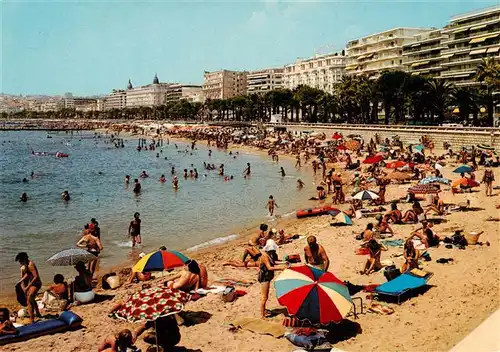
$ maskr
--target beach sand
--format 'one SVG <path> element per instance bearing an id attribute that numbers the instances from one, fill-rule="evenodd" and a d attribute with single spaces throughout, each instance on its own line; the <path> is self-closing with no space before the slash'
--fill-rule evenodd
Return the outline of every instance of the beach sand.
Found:
<path id="1" fill-rule="evenodd" d="M 463 229 L 464 233 L 485 230 L 478 241 L 489 242 L 490 246 L 469 246 L 465 250 L 447 249 L 443 246 L 428 249 L 433 261 L 422 262 L 423 269 L 435 273 L 429 282 L 430 288 L 424 293 L 400 304 L 386 304 L 396 311 L 391 315 L 381 315 L 366 311 L 370 301 L 365 292 L 355 295 L 363 298 L 365 313 L 359 315 L 359 319 L 349 316 L 349 320 L 360 327 L 348 338 L 341 338 L 335 347 L 348 351 L 448 351 L 500 306 L 499 296 L 500 276 L 498 267 L 500 251 L 499 222 L 485 221 L 489 216 L 499 217 L 499 212 L 494 206 L 500 203 L 499 191 L 491 198 L 485 196 L 483 187 L 470 194 L 453 195 L 445 189 L 441 194 L 446 203 L 460 203 L 469 198 L 472 206 L 481 210 L 452 213 L 444 217 L 445 221 L 434 226 L 434 232 L 442 236 L 451 235 L 456 228 Z M 259 318 L 260 287 L 257 281 L 257 269 L 222 267 L 221 263 L 226 260 L 239 260 L 243 251 L 246 234 L 229 243 L 187 254 L 208 267 L 210 284 L 220 277 L 256 282 L 248 288 L 236 287 L 248 292 L 231 304 L 223 302 L 220 296 L 211 294 L 195 302 L 189 302 L 184 309 L 189 312 L 208 312 L 211 316 L 208 321 L 187 327 L 181 326 L 182 339 L 179 345 L 190 351 L 298 351 L 288 340 L 241 330 L 234 332 L 229 329 L 229 323 L 237 318 L 248 317 Z M 332 228 L 330 215 L 315 218 L 280 220 L 273 227 L 286 229 L 286 234 L 315 235 L 326 250 L 331 262 L 329 270 L 339 278 L 355 284 L 382 283 L 386 281 L 381 271 L 368 276 L 358 274 L 366 260 L 366 256 L 357 256 L 354 251 L 360 244 L 353 238 L 362 231 L 368 222 L 375 222 L 375 218 L 363 218 L 355 221 L 353 226 Z M 140 283 L 127 288 L 120 288 L 114 291 L 97 291 L 102 294 L 115 295 L 112 300 L 73 308 L 84 320 L 82 330 L 41 337 L 24 342 L 3 346 L 2 351 L 93 351 L 105 336 L 125 328 L 134 329 L 138 325 L 111 319 L 107 315 L 112 305 L 140 289 Z M 280 247 L 278 255 L 303 253 L 305 238 Z M 391 200 L 406 194 L 407 185 L 389 185 L 385 199 Z M 393 225 L 396 234 L 393 239 L 406 238 L 417 225 Z M 392 248 L 382 253 L 382 260 L 391 258 L 398 267 L 402 264 L 402 257 L 392 258 L 393 254 L 402 253 L 402 248 Z M 267 309 L 280 308 L 272 288 Z M 447 166 L 443 171 L 445 177 L 453 179 L 458 177 L 450 172 L 454 166 Z M 435 260 L 442 257 L 455 259 L 449 264 L 438 264 Z M 284 315 L 279 315 L 268 320 L 281 325 Z M 400 210 L 410 209 L 410 204 L 404 203 L 399 205 Z M 146 344 L 138 339 L 137 346 L 145 350 Z M 496 180 L 500 179 L 499 170 L 494 168 Z M 302 190 L 313 193 L 312 188 Z M 429 218 L 439 218 L 429 213 Z M 156 281 L 166 281 L 166 276 Z M 346 209 L 346 205 L 341 205 L 340 209 Z"/>

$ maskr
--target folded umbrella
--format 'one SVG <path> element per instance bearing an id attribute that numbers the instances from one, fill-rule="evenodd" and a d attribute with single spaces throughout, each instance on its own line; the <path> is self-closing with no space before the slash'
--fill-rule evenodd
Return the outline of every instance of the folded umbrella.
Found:
<path id="1" fill-rule="evenodd" d="M 346 286 L 333 274 L 307 265 L 303 265 L 287 269 L 275 280 L 274 285 L 278 302 L 287 308 L 289 314 L 295 316 L 300 319 L 308 319 L 311 323 L 327 324 L 331 322 L 338 323 L 342 321 L 350 311 L 352 307 L 352 300 Z"/>
<path id="2" fill-rule="evenodd" d="M 456 173 L 469 173 L 473 171 L 472 167 L 465 165 L 463 165 L 457 168 L 452 172 Z"/>
<path id="3" fill-rule="evenodd" d="M 74 248 L 72 249 L 67 249 L 55 254 L 47 260 L 51 265 L 56 266 L 72 266 L 79 262 L 87 263 L 92 261 L 98 258 L 93 254 L 84 249 L 78 248 Z"/>
<path id="4" fill-rule="evenodd" d="M 134 266 L 132 270 L 135 272 L 142 272 L 161 271 L 183 266 L 190 260 L 186 256 L 174 250 L 160 250 L 147 254 L 137 262 Z"/>

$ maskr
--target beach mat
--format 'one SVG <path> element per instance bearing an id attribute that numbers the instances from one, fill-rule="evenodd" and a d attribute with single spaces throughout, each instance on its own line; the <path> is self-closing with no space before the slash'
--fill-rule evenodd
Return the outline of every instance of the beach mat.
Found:
<path id="1" fill-rule="evenodd" d="M 284 336 L 285 332 L 285 328 L 280 324 L 266 321 L 259 318 L 250 318 L 246 317 L 237 319 L 230 323 L 232 326 L 236 327 L 256 333 L 264 335 L 270 335 L 276 338 Z"/>
<path id="2" fill-rule="evenodd" d="M 220 283 L 220 284 L 236 286 L 249 287 L 255 283 L 253 282 L 236 280 L 232 279 L 219 279 L 214 281 L 216 283 Z"/>

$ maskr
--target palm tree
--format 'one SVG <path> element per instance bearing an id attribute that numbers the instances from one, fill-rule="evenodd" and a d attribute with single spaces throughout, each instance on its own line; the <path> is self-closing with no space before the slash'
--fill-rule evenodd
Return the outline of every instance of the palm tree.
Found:
<path id="1" fill-rule="evenodd" d="M 473 112 L 477 109 L 476 103 L 478 100 L 478 93 L 475 88 L 471 87 L 461 86 L 463 87 L 454 87 L 451 92 L 451 100 L 453 104 L 458 108 L 458 114 L 460 117 L 461 121 L 465 121 L 468 122 L 470 114 L 474 113 L 473 125 L 476 126 L 478 121 L 477 120 L 477 114 Z"/>
<path id="2" fill-rule="evenodd" d="M 493 92 L 500 89 L 500 64 L 494 56 L 490 58 L 485 58 L 478 66 L 476 70 L 475 79 L 482 84 L 485 88 L 487 95 L 487 101 L 488 125 L 493 126 L 493 117 L 495 100 Z"/>
<path id="3" fill-rule="evenodd" d="M 432 122 L 435 123 L 438 121 L 434 118 L 435 114 L 439 121 L 444 121 L 445 113 L 449 106 L 451 99 L 451 87 L 450 83 L 440 79 L 432 79 L 427 83 L 428 89 L 430 106 L 432 114 Z"/>
<path id="4" fill-rule="evenodd" d="M 341 80 L 336 87 L 336 95 L 339 103 L 340 115 L 341 121 L 345 117 L 347 123 L 352 123 L 356 112 L 357 107 L 356 94 L 357 93 L 356 86 L 356 81 L 355 77 L 351 76 L 343 76 Z"/>
<path id="5" fill-rule="evenodd" d="M 409 78 L 407 82 L 407 88 L 409 104 L 409 114 L 413 121 L 418 122 L 424 121 L 423 120 L 424 113 L 429 110 L 428 99 L 428 84 L 429 80 L 425 77 L 412 75 Z"/>

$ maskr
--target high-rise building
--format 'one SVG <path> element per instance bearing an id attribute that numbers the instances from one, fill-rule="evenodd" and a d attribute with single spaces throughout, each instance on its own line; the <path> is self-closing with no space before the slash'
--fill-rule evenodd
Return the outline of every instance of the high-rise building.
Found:
<path id="1" fill-rule="evenodd" d="M 457 85 L 468 85 L 477 84 L 474 80 L 474 74 L 479 64 L 484 58 L 491 57 L 499 57 L 500 49 L 500 5 L 488 8 L 479 10 L 452 17 L 449 24 L 443 28 L 443 33 L 450 37 L 441 43 L 448 48 L 442 51 L 442 57 L 441 65 L 443 69 L 440 74 L 440 77 Z"/>
<path id="2" fill-rule="evenodd" d="M 317 55 L 311 58 L 305 59 L 298 59 L 295 63 L 284 66 L 284 86 L 289 89 L 293 89 L 300 85 L 305 85 L 319 89 L 331 93 L 334 91 L 335 84 L 339 82 L 345 73 L 345 68 L 347 59 L 343 51 L 339 53 L 332 53 L 324 55 Z"/>
<path id="3" fill-rule="evenodd" d="M 168 90 L 166 98 L 166 102 L 172 102 L 181 100 L 185 100 L 191 102 L 204 102 L 203 97 L 202 86 L 196 85 L 175 84 L 171 84 Z"/>
<path id="4" fill-rule="evenodd" d="M 250 94 L 263 94 L 272 90 L 282 88 L 284 87 L 283 83 L 284 69 L 282 68 L 270 68 L 268 69 L 258 70 L 249 72 L 247 76 L 247 86 L 248 84 L 247 93 Z"/>
<path id="5" fill-rule="evenodd" d="M 374 34 L 348 42 L 346 48 L 348 59 L 346 70 L 347 74 L 367 75 L 377 78 L 383 71 L 390 70 L 405 70 L 405 66 L 403 62 L 403 45 L 415 42 L 415 36 L 422 33 L 431 31 L 433 29 L 425 28 L 395 28 L 386 31 Z"/>
<path id="6" fill-rule="evenodd" d="M 209 72 L 205 71 L 204 73 L 203 92 L 205 99 L 228 99 L 239 95 L 243 95 L 247 93 L 247 76 L 248 72 L 244 71 L 239 71 L 219 70 L 221 71 Z"/>
<path id="7" fill-rule="evenodd" d="M 439 77 L 440 73 L 443 69 L 441 65 L 442 58 L 441 60 L 442 51 L 448 47 L 441 43 L 449 37 L 447 35 L 442 33 L 442 29 L 436 29 L 431 31 L 418 34 L 414 37 L 414 43 L 403 45 L 403 63 L 409 72 L 415 75 L 424 75 L 428 77 Z"/>
<path id="8" fill-rule="evenodd" d="M 126 105 L 127 95 L 125 90 L 113 90 L 111 94 L 110 94 L 105 97 L 104 107 L 106 110 L 115 109 L 122 109 L 126 107 Z"/>

